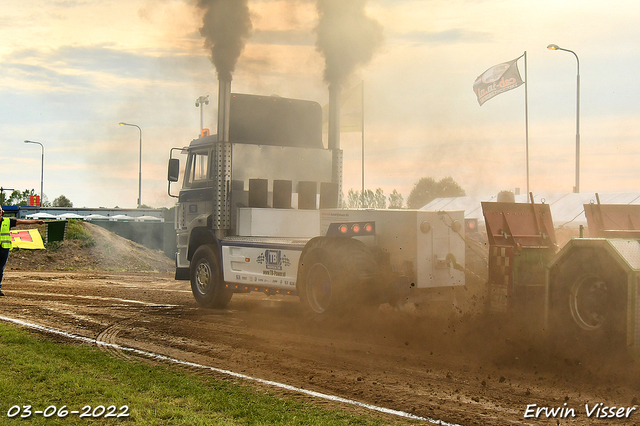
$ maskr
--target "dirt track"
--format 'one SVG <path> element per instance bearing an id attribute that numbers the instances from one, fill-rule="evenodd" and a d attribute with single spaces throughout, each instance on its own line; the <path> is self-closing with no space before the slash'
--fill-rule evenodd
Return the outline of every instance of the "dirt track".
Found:
<path id="1" fill-rule="evenodd" d="M 635 409 L 627 419 L 604 419 L 588 418 L 584 408 L 602 402 L 605 406 L 634 407 L 640 396 L 640 376 L 637 366 L 620 360 L 561 359 L 547 353 L 544 346 L 489 332 L 475 320 L 431 318 L 412 312 L 401 312 L 388 308 L 354 320 L 320 324 L 304 319 L 298 299 L 258 294 L 236 294 L 227 309 L 220 311 L 198 308 L 191 294 L 188 282 L 174 281 L 171 274 L 151 273 L 46 272 L 7 271 L 2 287 L 7 297 L 0 299 L 1 315 L 56 328 L 108 342 L 117 343 L 295 386 L 463 425 L 550 424 L 640 424 L 640 413 Z M 529 403 L 541 407 L 565 407 L 575 409 L 575 418 L 548 418 L 542 413 L 538 419 L 524 417 Z M 116 356 L 129 357 L 124 353 L 114 352 Z M 389 422 L 401 421 L 389 416 Z"/>

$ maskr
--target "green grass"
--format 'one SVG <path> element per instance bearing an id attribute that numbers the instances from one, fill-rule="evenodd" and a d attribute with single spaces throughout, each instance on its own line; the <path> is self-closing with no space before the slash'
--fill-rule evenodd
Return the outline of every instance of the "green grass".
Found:
<path id="1" fill-rule="evenodd" d="M 179 367 L 131 361 L 114 358 L 94 347 L 76 344 L 60 343 L 37 336 L 15 327 L 0 323 L 0 424 L 16 424 L 17 419 L 7 418 L 11 407 L 31 405 L 33 410 L 45 410 L 48 406 L 64 407 L 68 410 L 80 410 L 87 405 L 93 407 L 114 405 L 118 410 L 125 405 L 129 407 L 129 418 L 81 418 L 76 414 L 61 418 L 32 414 L 29 418 L 30 425 L 119 424 L 163 425 L 374 425 L 390 424 L 373 417 L 359 416 L 341 411 L 322 408 L 289 396 L 276 395 L 271 391 L 240 384 L 208 374 L 197 374 Z"/>
<path id="2" fill-rule="evenodd" d="M 67 227 L 66 234 L 65 238 L 69 240 L 80 240 L 82 243 L 82 247 L 91 247 L 96 244 L 95 240 L 91 234 L 84 228 L 82 221 L 70 219 L 68 222 Z"/>
<path id="3" fill-rule="evenodd" d="M 96 241 L 89 231 L 83 226 L 83 222 L 75 219 L 70 219 L 67 221 L 65 237 L 64 241 L 54 241 L 47 243 L 46 247 L 48 251 L 57 251 L 64 247 L 65 241 L 75 240 L 79 241 L 79 246 L 82 248 L 88 248 L 97 245 Z"/>

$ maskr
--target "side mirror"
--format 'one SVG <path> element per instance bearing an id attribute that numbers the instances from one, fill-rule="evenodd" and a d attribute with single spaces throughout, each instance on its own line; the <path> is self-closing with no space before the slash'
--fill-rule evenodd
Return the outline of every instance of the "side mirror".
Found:
<path id="1" fill-rule="evenodd" d="M 168 169 L 168 181 L 171 182 L 177 182 L 179 179 L 180 163 L 179 159 L 175 158 L 171 158 L 170 160 L 169 158 Z"/>

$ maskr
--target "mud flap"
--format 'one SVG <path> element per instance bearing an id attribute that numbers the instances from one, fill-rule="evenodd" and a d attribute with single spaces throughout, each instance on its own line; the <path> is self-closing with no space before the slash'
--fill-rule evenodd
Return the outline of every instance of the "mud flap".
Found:
<path id="1" fill-rule="evenodd" d="M 190 280 L 190 272 L 189 268 L 176 268 L 175 275 L 175 280 Z"/>

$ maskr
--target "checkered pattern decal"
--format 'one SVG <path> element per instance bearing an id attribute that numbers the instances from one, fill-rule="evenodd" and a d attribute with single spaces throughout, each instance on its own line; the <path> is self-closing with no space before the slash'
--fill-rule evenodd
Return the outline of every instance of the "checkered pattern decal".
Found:
<path id="1" fill-rule="evenodd" d="M 490 310 L 494 312 L 501 312 L 506 313 L 509 309 L 509 299 L 513 290 L 513 248 L 509 246 L 491 246 L 489 258 L 489 282 Z"/>

